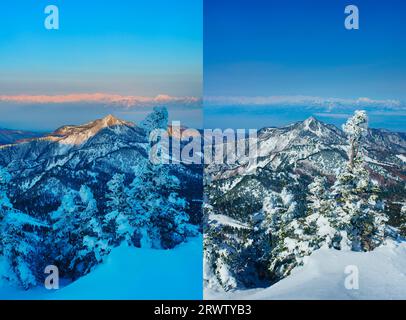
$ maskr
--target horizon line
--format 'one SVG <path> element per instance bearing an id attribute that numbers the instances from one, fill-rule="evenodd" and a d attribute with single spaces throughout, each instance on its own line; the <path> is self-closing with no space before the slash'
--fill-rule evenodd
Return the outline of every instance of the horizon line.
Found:
<path id="1" fill-rule="evenodd" d="M 23 104 L 60 104 L 83 103 L 101 103 L 115 105 L 128 108 L 137 107 L 150 107 L 157 104 L 166 103 L 172 105 L 172 104 L 197 105 L 202 101 L 202 98 L 191 96 L 173 96 L 165 94 L 159 94 L 155 96 L 148 96 L 126 95 L 103 93 L 98 92 L 94 93 L 74 93 L 66 94 L 44 95 L 30 95 L 26 94 L 14 95 L 0 95 L 0 102 Z"/>

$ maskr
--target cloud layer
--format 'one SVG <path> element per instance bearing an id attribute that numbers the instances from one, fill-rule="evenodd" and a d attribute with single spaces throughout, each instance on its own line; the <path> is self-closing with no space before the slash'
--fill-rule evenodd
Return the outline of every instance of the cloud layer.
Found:
<path id="1" fill-rule="evenodd" d="M 147 107 L 157 105 L 174 105 L 197 106 L 201 105 L 201 99 L 194 97 L 175 97 L 167 95 L 159 95 L 155 97 L 135 96 L 126 96 L 113 94 L 99 93 L 81 93 L 79 94 L 53 95 L 0 95 L 0 102 L 16 103 L 23 104 L 55 104 L 78 103 L 95 103 L 113 105 L 127 108 L 140 107 Z"/>
<path id="2" fill-rule="evenodd" d="M 406 104 L 398 100 L 379 100 L 363 97 L 354 99 L 332 98 L 327 98 L 312 96 L 257 96 L 253 97 L 237 96 L 233 96 L 229 97 L 225 96 L 218 96 L 214 97 L 205 97 L 205 105 L 210 106 L 290 106 L 296 106 L 322 108 L 331 111 L 337 108 L 349 109 L 358 108 L 363 108 L 378 107 L 382 109 L 404 111 L 406 111 Z"/>

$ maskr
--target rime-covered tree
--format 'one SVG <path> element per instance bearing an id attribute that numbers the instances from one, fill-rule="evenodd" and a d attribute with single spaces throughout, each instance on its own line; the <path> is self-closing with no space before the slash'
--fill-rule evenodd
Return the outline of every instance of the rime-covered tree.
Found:
<path id="1" fill-rule="evenodd" d="M 154 247 L 171 248 L 184 241 L 187 236 L 196 232 L 195 228 L 188 223 L 189 217 L 185 210 L 187 205 L 185 199 L 179 196 L 178 191 L 180 184 L 179 179 L 170 173 L 169 166 L 161 164 L 154 164 L 146 161 L 143 165 L 138 167 L 133 181 L 128 192 L 130 196 L 129 201 L 135 215 L 133 221 L 135 229 L 139 239 L 140 246 L 148 247 Z"/>
<path id="2" fill-rule="evenodd" d="M 153 224 L 158 226 L 161 242 L 161 246 L 164 248 L 172 248 L 185 240 L 187 236 L 195 235 L 197 229 L 189 223 L 189 216 L 186 211 L 187 203 L 183 197 L 179 196 L 180 184 L 180 180 L 170 172 L 169 165 L 154 165 L 154 169 L 155 177 L 154 181 L 157 188 L 155 203 L 156 210 L 151 217 Z"/>
<path id="3" fill-rule="evenodd" d="M 403 203 L 400 210 L 400 224 L 399 228 L 400 234 L 404 237 L 406 237 L 406 203 Z"/>
<path id="4" fill-rule="evenodd" d="M 203 276 L 206 286 L 215 290 L 219 288 L 223 288 L 227 291 L 237 288 L 239 284 L 236 279 L 238 273 L 242 273 L 247 267 L 249 263 L 246 259 L 245 253 L 236 237 L 227 237 L 228 233 L 231 231 L 238 233 L 241 229 L 213 221 L 209 219 L 205 225 L 203 244 L 204 248 L 203 263 Z M 205 215 L 209 216 L 215 213 L 212 206 L 205 204 L 204 207 Z M 246 274 L 245 280 L 249 280 L 249 276 Z"/>
<path id="5" fill-rule="evenodd" d="M 278 194 L 272 192 L 267 196 L 265 198 L 263 202 L 263 211 L 264 219 L 261 226 L 264 231 L 270 235 L 274 235 L 279 229 L 281 224 L 281 220 L 284 213 L 285 213 L 286 209 L 281 198 Z"/>
<path id="6" fill-rule="evenodd" d="M 79 226 L 77 231 L 80 236 L 80 241 L 75 248 L 77 252 L 74 263 L 76 264 L 82 274 L 88 273 L 94 264 L 102 262 L 104 256 L 110 252 L 110 248 L 108 244 L 108 241 L 103 233 L 102 226 L 98 212 L 97 204 L 92 191 L 88 186 L 82 185 L 81 189 L 79 190 L 77 206 L 78 210 Z"/>
<path id="7" fill-rule="evenodd" d="M 365 111 L 356 111 L 353 117 L 349 118 L 343 128 L 348 138 L 349 147 L 348 152 L 348 162 L 345 168 L 338 175 L 335 183 L 332 188 L 332 192 L 334 208 L 334 216 L 333 227 L 339 230 L 341 239 L 340 244 L 340 248 L 350 248 L 354 250 L 371 250 L 383 242 L 384 238 L 384 226 L 387 219 L 383 212 L 383 205 L 378 199 L 379 190 L 372 182 L 368 171 L 365 165 L 363 150 L 363 138 L 367 132 L 367 127 L 368 119 Z"/>
<path id="8" fill-rule="evenodd" d="M 186 213 L 187 203 L 185 199 L 179 196 L 180 182 L 178 178 L 171 173 L 170 166 L 156 161 L 146 160 L 139 164 L 135 170 L 135 177 L 129 189 L 130 199 L 135 214 L 136 231 L 141 246 L 147 246 L 167 248 L 171 248 L 184 241 L 187 236 L 196 233 L 196 228 L 188 223 L 190 216 Z M 156 108 L 139 126 L 144 129 L 148 135 L 156 129 L 166 130 L 168 125 L 168 114 L 166 108 Z M 164 147 L 161 152 L 169 152 Z M 151 153 L 151 147 L 146 150 Z M 168 153 L 166 156 L 171 157 Z"/>
<path id="9" fill-rule="evenodd" d="M 306 216 L 300 219 L 299 223 L 303 231 L 301 238 L 308 243 L 309 246 L 312 250 L 317 249 L 324 245 L 330 246 L 335 246 L 335 241 L 337 237 L 337 230 L 333 228 L 331 222 L 334 218 L 332 211 L 332 205 L 326 185 L 326 179 L 318 175 L 308 187 L 307 204 Z"/>
<path id="10" fill-rule="evenodd" d="M 52 236 L 50 240 L 52 242 L 53 254 L 59 267 L 68 275 L 74 278 L 87 273 L 97 263 L 102 261 L 102 257 L 108 253 L 109 249 L 106 242 L 103 238 L 101 223 L 97 215 L 98 211 L 96 202 L 89 187 L 83 185 L 79 192 L 72 190 L 68 190 L 64 196 L 58 209 L 51 213 L 52 225 Z"/>
<path id="11" fill-rule="evenodd" d="M 5 217 L 7 212 L 12 209 L 12 205 L 9 198 L 8 197 L 7 192 L 7 188 L 9 181 L 10 183 L 11 176 L 6 169 L 0 166 L 0 220 L 1 220 Z"/>
<path id="12" fill-rule="evenodd" d="M 276 215 L 277 219 L 277 223 L 271 235 L 271 246 L 272 248 L 269 268 L 271 276 L 274 280 L 282 278 L 288 275 L 295 266 L 299 263 L 302 256 L 306 255 L 308 249 L 298 240 L 298 231 L 297 212 L 297 203 L 294 199 L 294 195 L 284 188 L 278 197 L 274 197 L 273 203 L 270 207 L 277 210 L 272 213 L 272 220 Z"/>
<path id="13" fill-rule="evenodd" d="M 52 235 L 49 242 L 50 246 L 53 250 L 53 255 L 59 268 L 66 271 L 71 272 L 73 268 L 70 262 L 74 261 L 76 253 L 75 250 L 75 246 L 79 241 L 76 231 L 79 226 L 78 209 L 75 199 L 76 195 L 74 190 L 68 190 L 63 197 L 60 205 L 57 210 L 53 211 L 50 215 L 52 222 Z"/>
<path id="14" fill-rule="evenodd" d="M 131 244 L 132 238 L 135 231 L 135 226 L 131 223 L 131 219 L 134 214 L 130 203 L 129 202 L 128 191 L 125 185 L 125 176 L 122 174 L 115 174 L 107 184 L 108 190 L 106 194 L 107 201 L 106 204 L 106 214 L 104 218 L 104 225 L 106 226 L 107 232 L 112 240 L 113 244 L 117 244 L 124 240 Z"/>
<path id="15" fill-rule="evenodd" d="M 7 187 L 11 177 L 5 168 L 0 168 L 0 232 L 1 236 L 0 241 L 0 273 L 0 277 L 9 281 L 25 289 L 35 286 L 37 282 L 35 275 L 35 256 L 37 252 L 39 242 L 38 238 L 32 228 L 28 230 L 25 229 L 26 225 L 32 223 L 28 216 L 14 209 L 7 195 Z"/>
<path id="16" fill-rule="evenodd" d="M 134 168 L 134 173 L 135 177 L 130 185 L 128 192 L 128 202 L 130 203 L 132 210 L 133 218 L 132 222 L 135 230 L 134 244 L 138 247 L 147 247 L 147 248 L 159 246 L 159 233 L 155 225 L 152 223 L 151 218 L 156 208 L 155 193 L 158 192 L 154 183 L 154 174 L 148 161 L 143 161 Z"/>

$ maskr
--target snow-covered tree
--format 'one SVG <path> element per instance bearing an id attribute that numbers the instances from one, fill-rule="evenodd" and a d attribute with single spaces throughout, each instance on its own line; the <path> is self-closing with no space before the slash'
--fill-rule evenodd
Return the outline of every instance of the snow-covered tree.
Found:
<path id="1" fill-rule="evenodd" d="M 75 246 L 80 241 L 77 237 L 76 229 L 77 230 L 79 221 L 78 216 L 78 208 L 75 199 L 76 195 L 74 190 L 68 190 L 63 197 L 60 205 L 56 211 L 52 212 L 50 216 L 52 221 L 52 235 L 50 238 L 50 246 L 53 250 L 53 254 L 60 269 L 72 271 L 73 267 L 71 263 L 75 258 L 76 253 L 75 250 Z"/>
<path id="2" fill-rule="evenodd" d="M 299 222 L 303 230 L 303 234 L 301 236 L 302 240 L 308 242 L 311 249 L 317 249 L 325 245 L 330 247 L 335 245 L 334 242 L 337 236 L 337 230 L 332 227 L 331 221 L 333 218 L 332 209 L 332 205 L 326 185 L 326 178 L 319 176 L 317 176 L 308 188 L 306 217 L 300 219 Z"/>
<path id="3" fill-rule="evenodd" d="M 247 252 L 251 247 L 250 243 L 253 241 L 245 236 L 251 233 L 251 230 L 230 225 L 226 223 L 219 223 L 215 220 L 208 220 L 205 226 L 203 244 L 204 248 L 203 263 L 203 276 L 206 286 L 215 290 L 222 288 L 226 291 L 236 289 L 239 285 L 243 285 L 250 282 L 252 277 L 252 271 L 250 268 L 252 260 L 260 259 L 259 255 L 247 254 Z M 206 203 L 204 207 L 205 216 L 209 217 L 215 213 L 212 206 Z M 235 235 L 230 237 L 229 234 L 231 230 Z M 242 281 L 237 281 L 238 276 Z"/>
<path id="4" fill-rule="evenodd" d="M 151 167 L 148 163 L 148 161 L 144 161 L 134 168 L 134 173 L 135 177 L 130 185 L 128 192 L 128 200 L 132 207 L 133 219 L 133 223 L 135 231 L 135 245 L 139 247 L 159 247 L 159 233 L 157 227 L 152 223 L 151 218 L 156 208 L 155 193 L 158 192 L 154 183 L 154 174 Z"/>
<path id="5" fill-rule="evenodd" d="M 92 191 L 88 186 L 82 185 L 78 195 L 78 203 L 77 205 L 80 224 L 78 229 L 82 242 L 78 244 L 76 248 L 77 252 L 75 264 L 77 264 L 82 274 L 89 272 L 93 265 L 102 261 L 104 256 L 110 252 L 110 248 L 108 244 L 108 240 L 105 236 L 102 229 L 102 224 L 98 212 L 97 204 Z"/>
<path id="6" fill-rule="evenodd" d="M 123 240 L 125 240 L 130 244 L 135 230 L 134 226 L 131 222 L 131 218 L 133 214 L 132 208 L 128 196 L 128 191 L 125 185 L 125 175 L 116 173 L 107 184 L 108 191 L 106 195 L 107 200 L 106 205 L 106 214 L 104 218 L 104 224 L 111 239 L 114 244 L 117 244 Z"/>
<path id="7" fill-rule="evenodd" d="M 170 173 L 169 165 L 155 165 L 150 162 L 147 162 L 137 168 L 134 180 L 131 184 L 129 192 L 130 198 L 135 215 L 134 220 L 137 232 L 139 236 L 140 246 L 149 246 L 156 247 L 171 248 L 184 241 L 187 236 L 196 232 L 195 228 L 188 223 L 189 217 L 185 210 L 187 205 L 186 200 L 179 196 L 178 192 L 180 185 L 179 179 Z"/>
<path id="8" fill-rule="evenodd" d="M 8 197 L 7 192 L 7 188 L 9 181 L 10 183 L 11 176 L 5 168 L 1 167 L 0 168 L 0 221 L 12 207 L 12 205 Z"/>
<path id="9" fill-rule="evenodd" d="M 147 246 L 167 248 L 171 248 L 184 241 L 188 235 L 196 234 L 196 228 L 188 223 L 190 216 L 186 213 L 187 203 L 185 199 L 179 196 L 180 183 L 179 179 L 170 172 L 170 165 L 152 162 L 147 159 L 137 164 L 134 173 L 135 177 L 129 188 L 129 200 L 134 213 L 135 232 L 140 246 Z M 168 111 L 164 108 L 155 108 L 153 113 L 148 116 L 140 125 L 148 134 L 156 129 L 162 129 L 166 130 L 168 125 Z M 146 151 L 150 152 L 152 148 L 148 147 Z M 166 149 L 161 151 L 168 152 Z"/>
<path id="10" fill-rule="evenodd" d="M 196 228 L 188 223 L 189 217 L 186 212 L 187 206 L 186 200 L 179 196 L 180 182 L 178 178 L 171 173 L 169 165 L 153 163 L 146 158 L 140 160 L 134 167 L 134 178 L 129 187 L 125 186 L 125 176 L 117 173 L 108 183 L 107 204 L 105 220 L 105 228 L 115 236 L 117 243 L 123 240 L 138 247 L 171 248 L 184 241 L 187 236 L 196 233 Z M 153 112 L 139 125 L 148 135 L 155 129 L 167 129 L 168 114 L 166 108 L 155 108 Z M 147 146 L 146 152 L 150 152 L 151 146 Z"/>
<path id="11" fill-rule="evenodd" d="M 67 272 L 70 276 L 75 277 L 88 273 L 95 264 L 102 261 L 102 257 L 109 252 L 107 242 L 103 237 L 100 221 L 97 214 L 98 212 L 97 205 L 90 188 L 86 186 L 82 186 L 79 192 L 72 190 L 68 190 L 64 196 L 58 209 L 51 213 L 52 225 L 53 232 L 50 241 L 51 241 L 56 261 L 61 269 Z"/>
<path id="12" fill-rule="evenodd" d="M 148 115 L 139 125 L 140 128 L 144 129 L 148 137 L 153 130 L 158 129 L 165 129 L 166 131 L 168 124 L 168 112 L 166 108 L 164 107 L 154 107 L 153 112 Z"/>
<path id="13" fill-rule="evenodd" d="M 23 219 L 25 215 L 14 209 L 7 195 L 7 187 L 11 177 L 5 168 L 0 167 L 0 232 L 1 236 L 0 241 L 0 277 L 9 281 L 25 289 L 35 286 L 37 282 L 35 275 L 35 255 L 39 244 L 38 237 L 30 230 L 24 230 L 25 223 Z"/>
<path id="14" fill-rule="evenodd" d="M 348 153 L 348 162 L 345 168 L 338 175 L 335 183 L 332 188 L 334 219 L 332 223 L 333 227 L 339 230 L 341 239 L 340 244 L 340 248 L 350 248 L 354 250 L 371 250 L 383 242 L 384 238 L 383 234 L 385 223 L 387 219 L 383 212 L 383 205 L 378 199 L 379 190 L 372 182 L 368 171 L 365 165 L 363 150 L 363 138 L 367 132 L 367 127 L 368 119 L 365 111 L 356 111 L 353 117 L 351 117 L 343 127 L 348 139 L 349 146 Z"/>
<path id="15" fill-rule="evenodd" d="M 177 177 L 170 173 L 169 165 L 155 165 L 155 183 L 158 191 L 156 201 L 156 205 L 158 209 L 151 217 L 153 223 L 158 226 L 161 240 L 161 246 L 164 248 L 172 248 L 185 240 L 187 236 L 195 235 L 197 229 L 189 223 L 189 216 L 186 211 L 187 203 L 185 199 L 179 195 L 180 181 Z"/>
<path id="16" fill-rule="evenodd" d="M 272 235 L 272 234 L 276 233 L 280 226 L 283 213 L 287 210 L 286 209 L 281 198 L 278 194 L 272 192 L 264 198 L 263 205 L 263 209 L 264 219 L 261 226 L 265 232 Z"/>
<path id="17" fill-rule="evenodd" d="M 406 237 L 406 203 L 403 203 L 400 210 L 400 228 L 399 226 L 400 234 L 405 237 Z"/>
<path id="18" fill-rule="evenodd" d="M 298 232 L 300 235 L 299 225 L 297 221 L 297 203 L 294 199 L 293 194 L 288 191 L 285 187 L 278 197 L 274 197 L 270 212 L 275 211 L 271 214 L 273 221 L 275 215 L 279 216 L 277 219 L 277 225 L 271 233 L 271 246 L 272 248 L 269 269 L 271 273 L 271 278 L 275 280 L 282 278 L 289 274 L 294 267 L 300 262 L 303 256 L 307 254 L 309 250 L 304 245 L 298 238 Z"/>
<path id="19" fill-rule="evenodd" d="M 235 257 L 231 258 L 233 249 L 227 242 L 227 239 L 223 239 L 224 235 L 221 235 L 222 229 L 217 226 L 210 226 L 210 224 L 204 234 L 203 247 L 204 245 L 203 265 L 204 279 L 206 286 L 215 290 L 221 287 L 226 291 L 234 289 L 238 286 L 234 274 L 237 268 L 233 268 L 233 262 L 237 261 Z"/>

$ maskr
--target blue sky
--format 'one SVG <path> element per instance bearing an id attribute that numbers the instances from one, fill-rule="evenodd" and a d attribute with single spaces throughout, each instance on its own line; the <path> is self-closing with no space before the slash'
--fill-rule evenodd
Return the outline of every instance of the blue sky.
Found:
<path id="1" fill-rule="evenodd" d="M 352 1 L 332 0 L 327 1 L 317 0 L 308 1 L 296 0 L 277 1 L 273 0 L 226 0 L 220 1 L 206 0 L 204 20 L 204 90 L 209 102 L 205 104 L 205 127 L 247 127 L 278 126 L 315 114 L 322 120 L 340 125 L 355 108 L 366 107 L 370 115 L 370 125 L 404 131 L 406 114 L 406 33 L 406 2 L 399 0 L 380 1 L 356 0 Z M 349 4 L 356 4 L 360 11 L 360 29 L 348 31 L 344 27 L 344 7 Z M 325 105 L 319 105 L 310 109 L 308 103 L 310 97 L 318 101 L 325 101 Z M 369 98 L 372 102 L 363 102 L 351 108 L 351 101 L 356 101 L 360 98 Z M 346 100 L 345 108 L 339 103 L 331 104 L 331 98 Z M 272 102 L 272 96 L 284 97 L 281 103 Z M 302 106 L 297 100 L 297 96 L 306 97 Z M 267 97 L 262 104 L 252 97 Z"/>
<path id="2" fill-rule="evenodd" d="M 202 83 L 203 17 L 202 0 L 178 0 L 174 1 L 160 0 L 105 0 L 101 1 L 91 0 L 84 1 L 74 0 L 8 0 L 0 2 L 0 95 L 6 96 L 31 95 L 57 95 L 98 93 L 122 95 L 124 97 L 132 96 L 155 97 L 159 95 L 167 95 L 173 97 L 191 97 L 202 98 Z M 78 123 L 103 115 L 109 112 L 125 115 L 128 120 L 137 120 L 146 113 L 146 109 L 135 106 L 130 110 L 116 110 L 110 106 L 85 103 L 79 115 L 76 108 L 71 113 L 69 104 L 53 106 L 47 104 L 19 103 L 14 110 L 10 101 L 0 102 L 0 127 L 23 127 L 48 130 L 65 122 Z M 44 8 L 51 4 L 58 5 L 60 13 L 60 30 L 45 30 L 44 25 Z M 201 120 L 201 110 L 196 110 L 191 117 L 189 105 L 185 113 L 190 125 L 198 125 Z M 186 107 L 180 103 L 172 108 L 176 111 Z M 182 117 L 182 112 L 177 111 L 177 118 Z M 193 108 L 200 109 L 197 103 Z M 10 115 L 10 110 L 16 111 Z"/>

